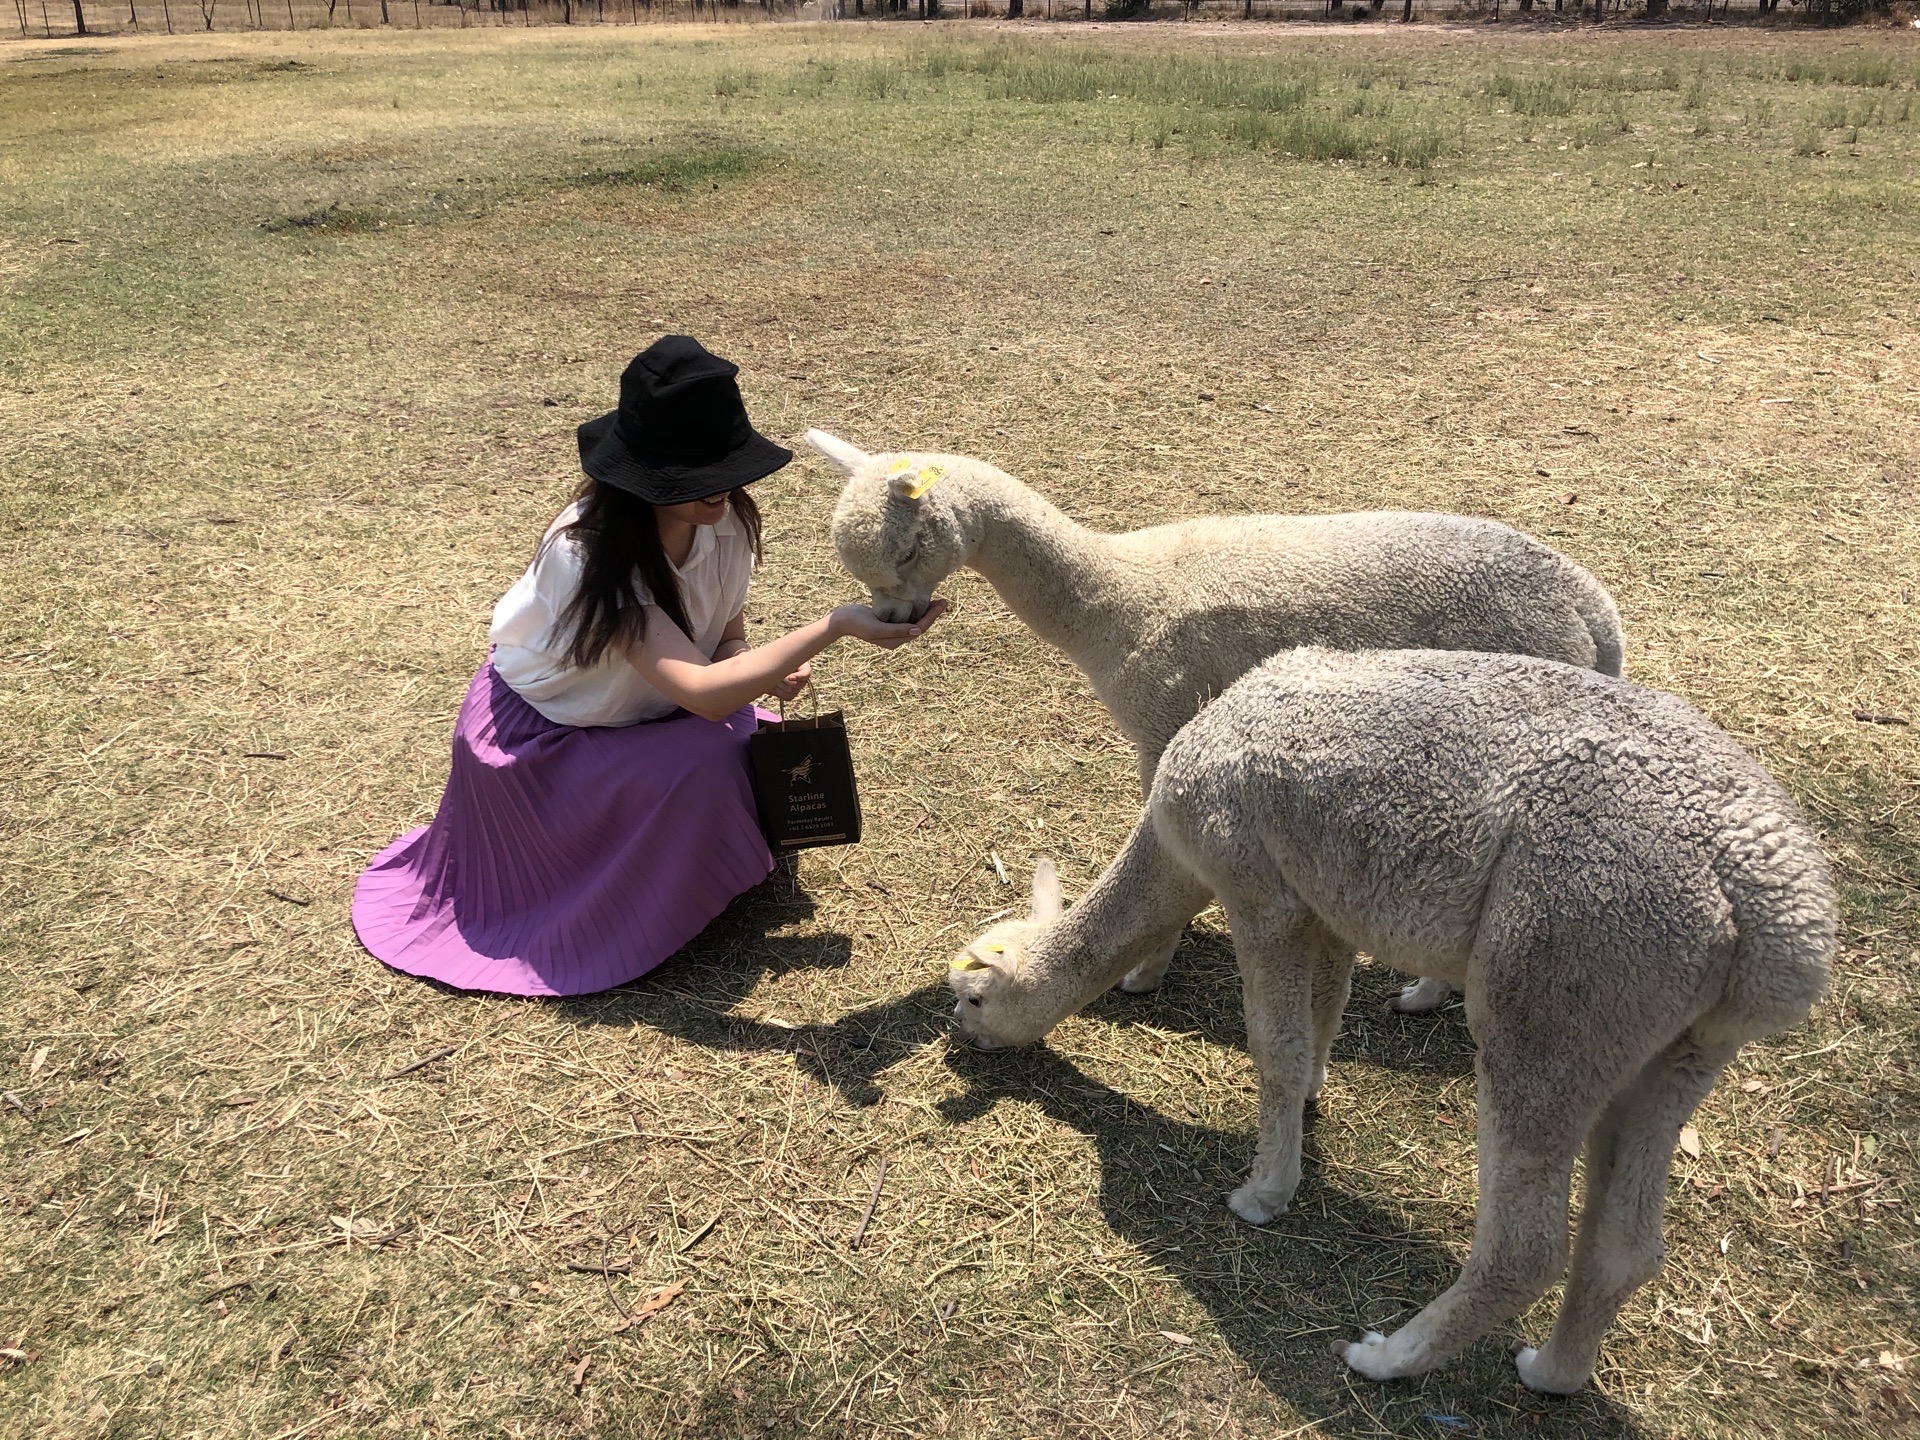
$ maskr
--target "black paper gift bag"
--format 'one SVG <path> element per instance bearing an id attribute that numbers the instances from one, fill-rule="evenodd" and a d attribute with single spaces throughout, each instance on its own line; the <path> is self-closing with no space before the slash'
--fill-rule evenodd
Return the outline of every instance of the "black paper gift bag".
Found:
<path id="1" fill-rule="evenodd" d="M 857 843 L 861 836 L 861 816 L 843 713 L 838 711 L 810 718 L 764 721 L 748 741 L 752 780 L 762 830 L 775 854 L 813 847 Z"/>

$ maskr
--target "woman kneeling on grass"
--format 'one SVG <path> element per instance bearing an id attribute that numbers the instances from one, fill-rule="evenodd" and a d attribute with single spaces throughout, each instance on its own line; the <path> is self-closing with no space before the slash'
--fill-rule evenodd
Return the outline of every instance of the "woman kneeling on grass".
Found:
<path id="1" fill-rule="evenodd" d="M 758 825 L 746 758 L 756 696 L 794 697 L 808 683 L 810 659 L 844 636 L 891 649 L 923 634 L 942 606 L 914 624 L 883 623 L 868 605 L 849 605 L 756 649 L 745 642 L 743 606 L 760 546 L 760 515 L 744 487 L 788 464 L 793 455 L 752 430 L 735 379 L 737 368 L 686 337 L 666 336 L 633 360 L 622 376 L 619 410 L 579 427 L 582 489 L 548 530 L 529 568 L 494 608 L 491 656 L 472 681 L 456 723 L 450 779 L 433 823 L 403 836 L 374 859 L 357 884 L 351 915 L 364 945 L 387 965 L 463 988 L 527 995 L 589 994 L 635 979 L 666 959 L 773 868 Z"/>

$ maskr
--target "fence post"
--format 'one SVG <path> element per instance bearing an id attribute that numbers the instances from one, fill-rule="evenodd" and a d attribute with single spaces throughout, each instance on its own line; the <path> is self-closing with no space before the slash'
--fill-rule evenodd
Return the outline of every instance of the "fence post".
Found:
<path id="1" fill-rule="evenodd" d="M 82 37 L 89 33 L 86 27 L 86 23 L 81 0 L 73 0 L 76 20 L 76 33 Z"/>

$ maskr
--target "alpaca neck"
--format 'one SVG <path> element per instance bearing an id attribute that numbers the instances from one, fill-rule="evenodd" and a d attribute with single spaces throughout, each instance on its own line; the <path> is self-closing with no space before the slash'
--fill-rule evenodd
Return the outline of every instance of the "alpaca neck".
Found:
<path id="1" fill-rule="evenodd" d="M 1036 1008 L 1051 1014 L 1045 1029 L 1091 1002 L 1137 965 L 1159 954 L 1209 901 L 1211 892 L 1168 853 L 1155 832 L 1150 815 L 1143 814 L 1125 845 L 1086 894 L 1055 924 L 1030 954 L 1020 976 Z"/>
<path id="2" fill-rule="evenodd" d="M 1007 476 L 975 475 L 969 484 L 968 507 L 975 542 L 967 563 L 987 580 L 1014 613 L 1039 637 L 1066 652 L 1084 671 L 1117 663 L 1130 649 L 1128 616 L 1142 614 L 1137 581 L 1114 556 L 1108 537 L 1081 526 L 1027 487 Z"/>

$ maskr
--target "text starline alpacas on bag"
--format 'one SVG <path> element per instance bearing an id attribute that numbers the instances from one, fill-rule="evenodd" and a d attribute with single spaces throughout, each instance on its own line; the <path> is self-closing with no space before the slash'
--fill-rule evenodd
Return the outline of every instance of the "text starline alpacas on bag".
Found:
<path id="1" fill-rule="evenodd" d="M 1681 1127 L 1743 1043 L 1798 1024 L 1825 989 L 1836 939 L 1836 906 L 1822 849 L 1788 796 L 1739 746 L 1679 698 L 1535 658 L 1426 651 L 1351 653 L 1307 649 L 1276 657 L 1244 678 L 1185 727 L 1164 753 L 1145 813 L 1125 846 L 1079 904 L 1064 913 L 1051 865 L 1036 872 L 1033 916 L 989 929 L 953 962 L 956 1025 L 986 1048 L 1034 1042 L 1160 945 L 1209 892 L 1225 905 L 1242 980 L 1249 1048 L 1259 1073 L 1259 1135 L 1251 1173 L 1227 1203 L 1256 1225 L 1285 1213 L 1301 1177 L 1302 1104 L 1323 1085 L 1356 952 L 1464 987 L 1476 1057 L 1480 1193 L 1471 1252 L 1455 1284 L 1398 1331 L 1337 1347 L 1350 1367 L 1377 1380 L 1435 1368 L 1530 1306 L 1566 1268 L 1571 1170 L 1584 1145 L 1587 1186 L 1564 1299 L 1550 1341 L 1516 1356 L 1521 1379 L 1536 1391 L 1571 1392 L 1589 1378 L 1603 1333 L 1629 1295 L 1660 1269 L 1667 1171 Z"/>
<path id="2" fill-rule="evenodd" d="M 1624 645 L 1616 605 L 1599 581 L 1559 553 L 1497 521 L 1429 513 L 1385 511 L 1311 516 L 1262 515 L 1202 518 L 1115 535 L 1080 526 L 1026 485 L 977 458 L 915 452 L 870 454 L 817 428 L 806 441 L 849 477 L 835 507 L 831 533 L 844 568 L 872 590 L 874 610 L 887 619 L 918 618 L 945 577 L 965 566 L 978 571 L 1029 629 L 1069 655 L 1136 750 L 1143 800 L 1164 747 L 1199 708 L 1268 656 L 1303 644 L 1352 649 L 1424 648 L 1521 653 L 1619 675 Z M 1174 928 L 1164 954 L 1147 956 L 1120 982 L 1126 991 L 1148 991 L 1160 985 L 1182 928 Z M 1411 983 L 1395 1002 L 1404 1011 L 1431 1009 L 1446 999 L 1446 985 Z"/>

